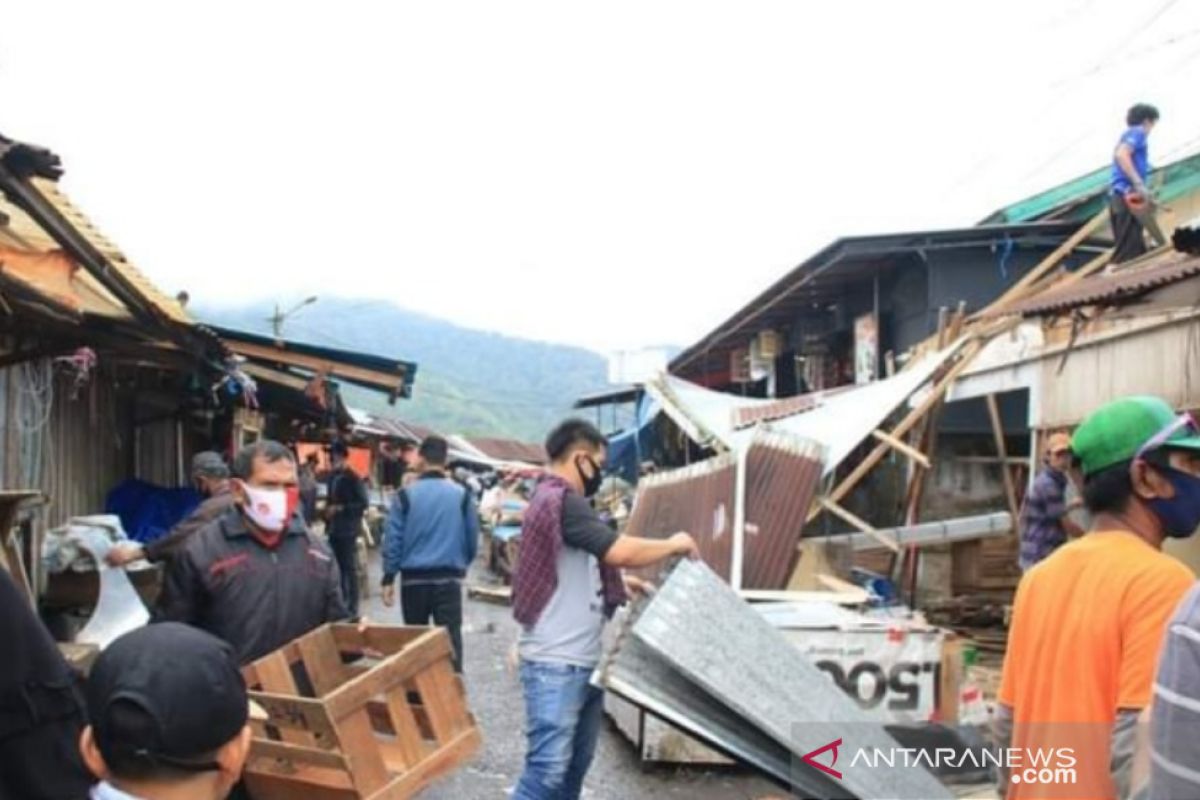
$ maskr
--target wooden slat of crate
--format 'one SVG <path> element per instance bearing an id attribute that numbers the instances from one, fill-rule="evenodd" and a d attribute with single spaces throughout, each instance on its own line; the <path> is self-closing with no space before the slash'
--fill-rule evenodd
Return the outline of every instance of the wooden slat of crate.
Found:
<path id="1" fill-rule="evenodd" d="M 391 777 L 375 738 L 367 710 L 364 706 L 356 713 L 339 721 L 337 726 L 340 749 L 345 756 L 355 789 L 364 797 L 369 797 L 389 783 Z"/>
<path id="2" fill-rule="evenodd" d="M 329 694 L 349 678 L 346 668 L 340 657 L 339 649 L 335 641 L 332 631 L 326 627 L 322 627 L 303 637 L 297 641 L 298 649 L 306 671 L 316 693 L 320 697 Z"/>
<path id="3" fill-rule="evenodd" d="M 340 752 L 333 750 L 325 750 L 300 746 L 283 742 L 258 740 L 254 745 L 254 754 L 255 758 L 275 759 L 289 761 L 299 761 L 318 767 L 344 770 L 348 768 L 346 759 Z"/>
<path id="4" fill-rule="evenodd" d="M 254 663 L 257 680 L 264 691 L 277 695 L 291 702 L 298 699 L 299 692 L 287 658 L 281 650 L 276 652 Z M 314 746 L 316 742 L 313 734 L 300 727 L 294 728 L 283 725 L 282 719 L 295 719 L 295 717 L 282 715 L 278 725 L 281 738 L 286 742 L 302 745 Z M 317 703 L 317 709 L 313 710 L 312 717 L 325 716 L 325 708 Z M 264 705 L 274 724 L 277 716 L 271 709 Z M 311 721 L 304 715 L 306 725 L 311 726 L 314 722 L 321 724 L 315 719 Z"/>
<path id="5" fill-rule="evenodd" d="M 441 628 L 428 631 L 411 643 L 403 652 L 390 656 L 373 670 L 350 680 L 324 698 L 327 710 L 333 720 L 338 720 L 362 707 L 376 696 L 418 676 L 425 670 L 452 653 L 449 637 Z"/>
<path id="6" fill-rule="evenodd" d="M 345 652 L 361 652 L 365 650 L 373 650 L 389 655 L 394 654 L 428 633 L 429 628 L 402 626 L 370 626 L 364 631 L 360 630 L 359 626 L 350 624 L 334 624 L 329 627 L 339 650 Z"/>
<path id="7" fill-rule="evenodd" d="M 336 747 L 335 729 L 321 701 L 314 699 L 256 691 L 250 691 L 247 695 L 265 710 L 270 717 L 270 725 L 278 729 L 281 734 L 285 731 L 308 734 L 308 741 L 291 743 L 317 747 L 319 749 L 332 749 Z"/>
<path id="8" fill-rule="evenodd" d="M 461 685 L 452 670 L 450 664 L 443 661 L 428 668 L 420 673 L 416 679 L 418 690 L 424 701 L 436 739 L 440 742 L 448 741 L 471 724 L 464 707 Z"/>

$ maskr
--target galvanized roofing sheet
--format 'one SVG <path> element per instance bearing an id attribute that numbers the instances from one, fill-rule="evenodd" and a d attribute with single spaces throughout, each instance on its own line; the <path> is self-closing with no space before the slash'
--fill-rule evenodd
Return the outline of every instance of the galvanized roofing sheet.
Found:
<path id="1" fill-rule="evenodd" d="M 1102 304 L 1113 305 L 1130 302 L 1154 290 L 1200 275 L 1200 258 L 1171 253 L 1150 267 L 1089 277 L 1057 290 L 1052 288 L 1004 309 L 1004 313 L 1034 316 L 1061 312 L 1080 307 Z"/>
<path id="2" fill-rule="evenodd" d="M 496 460 L 510 462 L 521 462 L 536 466 L 544 464 L 548 459 L 543 445 L 502 438 L 470 437 L 467 440 L 475 449 Z"/>
<path id="3" fill-rule="evenodd" d="M 963 345 L 962 340 L 940 352 L 930 354 L 890 378 L 825 394 L 814 408 L 800 403 L 801 409 L 788 416 L 776 418 L 770 424 L 772 429 L 786 432 L 818 442 L 826 448 L 825 474 L 831 472 L 876 428 L 932 377 L 935 372 Z M 754 435 L 754 428 L 738 426 L 750 414 L 779 409 L 779 401 L 754 399 L 713 391 L 668 374 L 646 384 L 646 389 L 662 404 L 664 412 L 698 443 L 738 451 L 749 445 Z"/>

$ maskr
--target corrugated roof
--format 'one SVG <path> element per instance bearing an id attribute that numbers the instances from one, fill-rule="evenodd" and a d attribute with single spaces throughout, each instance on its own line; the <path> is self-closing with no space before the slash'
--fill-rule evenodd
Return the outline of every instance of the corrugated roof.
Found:
<path id="1" fill-rule="evenodd" d="M 489 457 L 498 461 L 527 463 L 533 465 L 543 465 L 547 460 L 547 455 L 542 445 L 501 438 L 470 437 L 465 440 L 477 450 Z"/>
<path id="2" fill-rule="evenodd" d="M 104 255 L 112 269 L 120 273 L 129 283 L 133 285 L 141 296 L 170 320 L 181 325 L 190 325 L 194 322 L 176 299 L 165 294 L 108 239 L 95 226 L 66 196 L 54 182 L 43 178 L 33 177 L 29 181 L 85 239 Z"/>
<path id="3" fill-rule="evenodd" d="M 1200 258 L 1178 254 L 1170 254 L 1163 258 L 1167 261 L 1145 268 L 1089 277 L 1057 290 L 1052 288 L 1006 308 L 1003 313 L 1035 316 L 1066 311 L 1076 308 L 1098 304 L 1113 305 L 1130 302 L 1154 290 L 1200 275 Z"/>

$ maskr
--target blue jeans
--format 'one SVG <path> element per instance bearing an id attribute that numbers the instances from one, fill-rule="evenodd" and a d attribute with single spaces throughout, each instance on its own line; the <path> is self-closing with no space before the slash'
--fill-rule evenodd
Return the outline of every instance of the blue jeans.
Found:
<path id="1" fill-rule="evenodd" d="M 593 669 L 558 663 L 522 661 L 520 671 L 525 700 L 527 749 L 524 771 L 511 800 L 578 800 L 585 776 L 593 758 L 602 720 L 603 692 L 588 683 Z"/>

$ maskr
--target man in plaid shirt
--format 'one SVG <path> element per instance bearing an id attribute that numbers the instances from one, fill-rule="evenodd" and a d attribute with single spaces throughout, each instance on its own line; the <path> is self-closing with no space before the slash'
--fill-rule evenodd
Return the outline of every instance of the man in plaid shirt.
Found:
<path id="1" fill-rule="evenodd" d="M 638 591 L 649 588 L 630 577 L 623 580 L 619 568 L 648 566 L 673 556 L 699 557 L 692 536 L 681 532 L 661 541 L 617 534 L 600 519 L 587 500 L 600 488 L 607 440 L 592 424 L 579 420 L 567 420 L 550 433 L 545 445 L 550 461 L 548 473 L 538 484 L 523 518 L 520 556 L 513 584 L 514 616 L 522 626 L 520 674 L 525 696 L 527 749 L 525 768 L 513 796 L 514 800 L 573 800 L 580 796 L 584 777 L 592 761 L 602 719 L 602 691 L 590 685 L 590 676 L 601 658 L 601 634 L 606 620 L 626 598 L 626 585 Z"/>
<path id="2" fill-rule="evenodd" d="M 1070 436 L 1065 433 L 1056 433 L 1050 437 L 1045 458 L 1045 468 L 1036 477 L 1022 505 L 1020 522 L 1021 538 L 1019 560 L 1022 571 L 1026 571 L 1047 557 L 1070 538 L 1075 538 L 1083 533 L 1082 529 L 1068 517 L 1070 510 L 1065 498 L 1071 464 Z"/>

